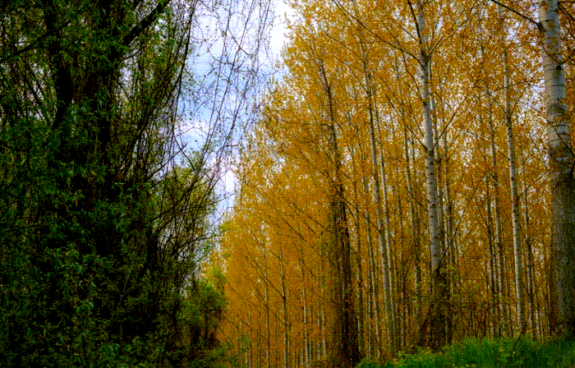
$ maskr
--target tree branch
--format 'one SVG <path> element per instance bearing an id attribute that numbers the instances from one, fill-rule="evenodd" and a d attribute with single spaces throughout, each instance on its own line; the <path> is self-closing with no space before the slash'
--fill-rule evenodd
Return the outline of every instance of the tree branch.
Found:
<path id="1" fill-rule="evenodd" d="M 514 9 L 504 4 L 503 4 L 496 0 L 487 0 L 492 2 L 495 4 L 500 6 L 513 13 L 530 22 L 537 26 L 537 27 L 540 31 L 542 28 L 542 24 L 525 15 Z"/>
<path id="2" fill-rule="evenodd" d="M 140 23 L 130 30 L 130 31 L 123 39 L 123 45 L 127 47 L 130 43 L 149 27 L 153 23 L 157 20 L 159 16 L 165 12 L 167 6 L 170 2 L 170 0 L 161 0 L 157 5 L 155 9 L 143 19 Z"/>
<path id="3" fill-rule="evenodd" d="M 49 37 L 54 35 L 62 30 L 70 24 L 70 19 L 61 26 L 55 29 L 49 31 L 39 37 L 26 46 L 18 50 L 17 50 L 10 54 L 6 55 L 0 60 L 0 64 L 7 62 L 33 49 L 37 45 L 44 41 Z"/>

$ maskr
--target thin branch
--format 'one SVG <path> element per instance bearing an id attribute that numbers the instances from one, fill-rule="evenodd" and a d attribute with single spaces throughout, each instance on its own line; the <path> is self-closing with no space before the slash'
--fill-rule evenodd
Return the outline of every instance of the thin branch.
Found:
<path id="1" fill-rule="evenodd" d="M 503 4 L 496 0 L 488 0 L 506 9 L 537 26 L 537 27 L 540 31 L 542 28 L 542 24 L 525 15 L 514 9 L 504 4 Z"/>

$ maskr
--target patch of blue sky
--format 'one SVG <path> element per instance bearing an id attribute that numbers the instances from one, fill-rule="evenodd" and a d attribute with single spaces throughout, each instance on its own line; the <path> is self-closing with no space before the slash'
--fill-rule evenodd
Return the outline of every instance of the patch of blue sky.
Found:
<path id="1" fill-rule="evenodd" d="M 238 185 L 235 173 L 237 155 L 246 135 L 259 117 L 260 102 L 271 78 L 282 79 L 277 67 L 285 41 L 287 29 L 285 20 L 294 13 L 283 0 L 225 0 L 215 2 L 198 3 L 192 33 L 192 56 L 188 61 L 187 70 L 189 82 L 179 106 L 182 120 L 180 131 L 181 146 L 185 146 L 184 154 L 203 153 L 209 168 L 218 171 L 218 191 L 221 202 L 219 208 L 223 213 L 232 206 Z"/>

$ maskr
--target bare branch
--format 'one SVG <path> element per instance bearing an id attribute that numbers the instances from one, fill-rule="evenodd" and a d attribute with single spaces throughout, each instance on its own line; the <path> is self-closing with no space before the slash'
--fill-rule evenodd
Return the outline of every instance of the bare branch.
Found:
<path id="1" fill-rule="evenodd" d="M 503 4 L 496 0 L 487 0 L 492 2 L 495 4 L 500 6 L 513 13 L 530 22 L 537 26 L 537 27 L 540 31 L 542 28 L 542 24 L 525 15 L 514 9 L 504 4 Z"/>

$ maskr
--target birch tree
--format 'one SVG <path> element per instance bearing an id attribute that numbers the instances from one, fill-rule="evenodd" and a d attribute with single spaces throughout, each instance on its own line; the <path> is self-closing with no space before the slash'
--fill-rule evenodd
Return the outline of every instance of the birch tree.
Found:
<path id="1" fill-rule="evenodd" d="M 409 6 L 414 14 L 419 44 L 419 54 L 420 74 L 423 110 L 423 122 L 425 155 L 425 164 L 426 178 L 429 244 L 431 257 L 432 277 L 432 291 L 433 299 L 430 309 L 432 345 L 436 349 L 443 345 L 446 340 L 445 319 L 442 301 L 445 297 L 446 286 L 442 268 L 442 246 L 438 218 L 437 189 L 435 169 L 435 143 L 431 115 L 431 101 L 429 79 L 431 52 L 429 37 L 429 31 L 426 24 L 426 0 L 418 0 L 414 7 L 410 1 Z"/>
<path id="2" fill-rule="evenodd" d="M 549 168 L 551 191 L 551 232 L 553 259 L 553 282 L 556 286 L 556 306 L 558 313 L 558 323 L 571 336 L 575 336 L 575 181 L 573 172 L 575 163 L 566 96 L 564 61 L 561 50 L 561 39 L 557 0 L 542 0 L 539 4 L 539 30 L 543 40 L 542 54 L 545 88 L 545 98 L 547 114 L 547 129 L 549 149 Z"/>

